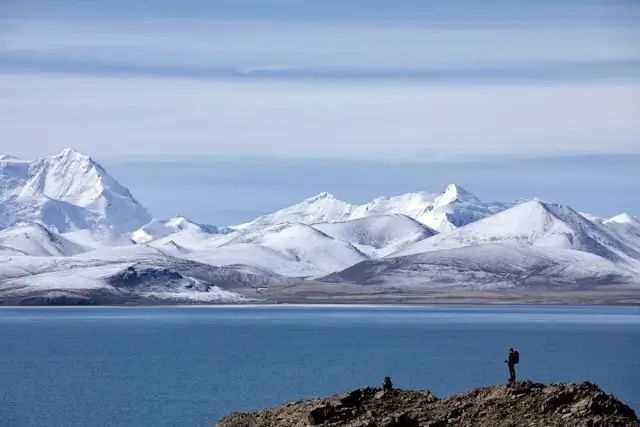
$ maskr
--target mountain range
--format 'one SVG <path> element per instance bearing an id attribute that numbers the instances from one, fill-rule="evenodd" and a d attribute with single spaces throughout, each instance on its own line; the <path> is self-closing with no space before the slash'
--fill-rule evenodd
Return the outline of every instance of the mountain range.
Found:
<path id="1" fill-rule="evenodd" d="M 562 204 L 530 199 L 513 202 L 485 202 L 457 184 L 448 185 L 441 193 L 419 192 L 378 198 L 362 205 L 347 203 L 325 192 L 244 224 L 223 226 L 197 223 L 183 217 L 153 218 L 134 196 L 93 159 L 71 148 L 51 157 L 30 161 L 0 155 L 0 302 L 7 304 L 230 303 L 257 302 L 423 302 L 434 296 L 455 300 L 488 296 L 493 300 L 515 295 L 556 300 L 548 295 L 562 296 L 562 301 L 594 301 L 637 302 L 640 289 L 640 220 L 626 213 L 605 220 Z"/>

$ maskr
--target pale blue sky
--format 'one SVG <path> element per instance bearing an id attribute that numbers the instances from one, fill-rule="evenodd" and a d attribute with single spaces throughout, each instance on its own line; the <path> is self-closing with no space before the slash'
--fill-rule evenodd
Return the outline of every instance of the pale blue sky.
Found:
<path id="1" fill-rule="evenodd" d="M 344 0 L 304 1 L 157 0 L 153 2 L 54 0 L 7 0 L 0 9 L 0 151 L 28 158 L 50 155 L 69 145 L 114 165 L 129 160 L 213 158 L 211 165 L 231 161 L 245 172 L 257 157 L 273 165 L 255 173 L 256 187 L 271 174 L 289 177 L 282 191 L 288 196 L 234 209 L 258 212 L 312 190 L 290 171 L 308 167 L 307 177 L 320 190 L 334 191 L 337 184 L 317 170 L 318 161 L 364 169 L 373 162 L 397 171 L 375 186 L 399 192 L 429 189 L 453 180 L 474 190 L 469 173 L 462 179 L 424 176 L 425 184 L 410 187 L 393 166 L 406 161 L 427 164 L 435 160 L 454 165 L 459 161 L 594 156 L 575 174 L 588 175 L 596 158 L 610 174 L 599 184 L 607 194 L 595 194 L 610 199 L 620 155 L 640 153 L 640 1 L 412 1 Z M 507 178 L 522 189 L 517 196 L 539 195 L 529 175 L 514 172 Z M 150 188 L 158 171 L 143 167 L 154 174 L 136 179 L 149 182 L 140 196 L 154 206 L 162 188 Z M 230 217 L 209 220 L 205 217 L 220 210 L 215 206 L 192 214 L 205 221 L 223 223 Z M 344 196 L 361 200 L 373 193 L 363 185 Z M 241 186 L 223 189 L 227 199 L 241 193 Z M 194 185 L 190 177 L 175 176 L 177 186 Z M 478 191 L 492 197 L 489 181 Z M 196 198 L 183 201 L 184 205 L 202 205 Z M 348 171 L 335 171 L 359 183 Z"/>
<path id="2" fill-rule="evenodd" d="M 158 217 L 168 217 L 179 214 L 197 221 L 222 225 L 237 224 L 295 203 L 326 190 L 348 202 L 363 203 L 381 195 L 394 195 L 421 190 L 438 192 L 451 183 L 457 183 L 486 201 L 513 201 L 532 197 L 567 204 L 578 210 L 607 218 L 624 211 L 640 217 L 640 180 L 638 176 L 639 155 L 614 156 L 610 155 L 587 156 L 429 163 L 347 160 L 293 160 L 266 158 L 249 158 L 220 160 L 206 157 L 171 160 L 104 161 L 108 170 L 120 179 Z"/>

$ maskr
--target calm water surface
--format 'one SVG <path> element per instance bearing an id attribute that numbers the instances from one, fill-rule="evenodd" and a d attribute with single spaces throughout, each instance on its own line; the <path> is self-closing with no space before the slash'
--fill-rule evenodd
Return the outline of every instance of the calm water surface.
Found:
<path id="1" fill-rule="evenodd" d="M 255 306 L 251 307 L 162 307 L 0 308 L 0 426 L 210 426 L 217 419 L 232 410 L 245 411 L 301 398 L 328 395 L 362 386 L 378 385 L 387 374 L 398 387 L 428 389 L 441 396 L 493 383 L 504 383 L 508 374 L 503 360 L 510 345 L 520 349 L 519 378 L 545 382 L 591 380 L 640 411 L 640 307 L 431 306 L 427 307 L 311 306 Z"/>

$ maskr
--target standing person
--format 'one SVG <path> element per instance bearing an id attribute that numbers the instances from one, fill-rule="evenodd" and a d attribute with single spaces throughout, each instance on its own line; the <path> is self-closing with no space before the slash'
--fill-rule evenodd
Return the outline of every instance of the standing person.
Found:
<path id="1" fill-rule="evenodd" d="M 508 364 L 509 372 L 509 376 L 510 374 L 508 385 L 511 386 L 515 384 L 516 378 L 515 365 L 519 363 L 519 352 L 510 347 L 508 356 L 508 360 L 504 362 Z"/>

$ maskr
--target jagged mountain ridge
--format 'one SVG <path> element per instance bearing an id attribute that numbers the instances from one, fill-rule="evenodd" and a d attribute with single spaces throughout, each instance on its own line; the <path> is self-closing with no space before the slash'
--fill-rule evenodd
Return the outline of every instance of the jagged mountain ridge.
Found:
<path id="1" fill-rule="evenodd" d="M 197 223 L 180 216 L 165 220 L 152 218 L 128 191 L 89 157 L 68 148 L 56 156 L 32 162 L 5 156 L 0 157 L 0 302 L 18 294 L 27 299 L 30 293 L 46 294 L 46 287 L 82 297 L 83 302 L 94 291 L 110 300 L 127 283 L 141 299 L 156 298 L 165 291 L 170 299 L 181 300 L 178 293 L 189 293 L 189 301 L 237 302 L 241 300 L 222 291 L 234 284 L 224 280 L 218 296 L 197 294 L 219 285 L 191 273 L 203 266 L 228 269 L 232 277 L 243 277 L 240 296 L 260 299 L 264 283 L 281 284 L 293 279 L 304 286 L 300 288 L 281 287 L 281 291 L 321 286 L 324 292 L 352 293 L 352 285 L 367 287 L 374 285 L 386 292 L 423 291 L 435 288 L 503 289 L 622 283 L 640 285 L 640 222 L 627 214 L 604 220 L 583 215 L 564 205 L 532 200 L 521 203 L 486 203 L 459 185 L 451 184 L 441 193 L 418 192 L 389 197 L 381 197 L 362 205 L 346 203 L 326 192 L 239 226 L 221 227 Z M 124 281 L 110 280 L 133 264 L 137 272 Z M 163 270 L 162 263 L 181 266 L 177 273 Z M 73 281 L 75 289 L 60 288 L 59 281 Z M 149 291 L 150 280 L 159 281 L 153 291 Z"/>
<path id="2" fill-rule="evenodd" d="M 567 206 L 558 204 L 532 200 L 454 230 L 415 244 L 394 255 L 409 255 L 434 250 L 478 245 L 484 243 L 507 241 L 532 246 L 572 249 L 595 254 L 613 261 L 619 261 L 625 259 L 640 259 L 640 251 L 617 238 L 601 225 L 590 221 Z"/>
<path id="3" fill-rule="evenodd" d="M 5 156 L 0 162 L 0 227 L 5 228 L 18 222 L 29 221 L 39 222 L 60 232 L 67 232 L 86 228 L 98 229 L 118 233 L 133 231 L 149 221 L 151 217 L 145 208 L 139 204 L 128 190 L 107 173 L 105 169 L 89 157 L 73 149 L 65 149 L 60 154 L 30 162 Z"/>
<path id="4" fill-rule="evenodd" d="M 601 224 L 591 222 L 572 209 L 564 205 L 532 200 L 454 230 L 424 239 L 382 259 L 368 260 L 327 276 L 324 280 L 335 282 L 343 281 L 362 284 L 397 283 L 401 281 L 408 285 L 438 287 L 454 284 L 478 288 L 495 288 L 519 286 L 540 286 L 585 283 L 609 283 L 636 281 L 640 264 L 640 250 L 617 237 Z"/>
<path id="5" fill-rule="evenodd" d="M 379 197 L 368 203 L 360 205 L 356 205 L 345 202 L 328 193 L 324 192 L 296 204 L 267 215 L 262 216 L 248 223 L 243 224 L 233 227 L 239 229 L 254 230 L 284 222 L 298 222 L 306 224 L 341 222 L 376 215 L 402 214 L 414 219 L 429 227 L 438 231 L 447 231 L 497 212 L 509 206 L 508 204 L 482 202 L 475 196 L 458 185 L 452 183 L 440 194 L 433 194 L 426 192 L 409 193 L 392 197 Z"/>

